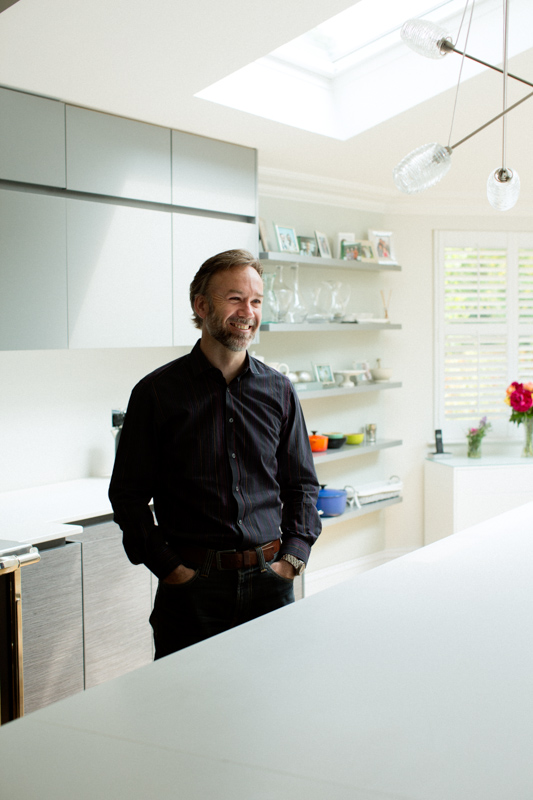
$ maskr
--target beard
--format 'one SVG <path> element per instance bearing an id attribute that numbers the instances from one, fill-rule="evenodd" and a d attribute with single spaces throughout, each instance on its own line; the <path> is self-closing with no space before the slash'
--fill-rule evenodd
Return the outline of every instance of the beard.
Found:
<path id="1" fill-rule="evenodd" d="M 211 301 L 209 301 L 209 313 L 204 320 L 205 327 L 210 336 L 231 351 L 238 352 L 245 350 L 254 338 L 257 327 L 257 322 L 254 318 L 237 317 L 224 321 L 216 311 Z M 235 323 L 241 325 L 250 326 L 245 330 L 239 330 L 229 327 L 229 323 Z"/>

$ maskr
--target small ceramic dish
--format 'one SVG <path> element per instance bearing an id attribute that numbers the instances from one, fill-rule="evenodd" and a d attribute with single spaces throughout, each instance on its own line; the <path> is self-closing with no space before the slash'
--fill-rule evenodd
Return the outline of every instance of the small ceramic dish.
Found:
<path id="1" fill-rule="evenodd" d="M 329 433 L 325 434 L 328 438 L 328 449 L 337 449 L 343 446 L 346 442 L 346 438 L 343 434 L 337 433 Z"/>
<path id="2" fill-rule="evenodd" d="M 361 444 L 364 440 L 364 433 L 353 433 L 346 436 L 346 443 L 350 445 L 357 445 Z"/>

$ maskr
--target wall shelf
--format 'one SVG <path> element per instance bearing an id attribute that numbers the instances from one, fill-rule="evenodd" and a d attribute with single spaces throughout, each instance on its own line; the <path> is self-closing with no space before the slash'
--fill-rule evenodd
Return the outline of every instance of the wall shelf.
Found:
<path id="1" fill-rule="evenodd" d="M 322 268 L 347 269 L 351 271 L 368 271 L 372 272 L 383 271 L 401 271 L 401 266 L 396 264 L 386 264 L 340 259 L 326 258 L 314 256 L 303 256 L 295 253 L 275 252 L 261 252 L 259 255 L 259 261 L 269 262 L 273 265 L 282 265 L 293 263 L 304 266 L 317 267 Z"/>
<path id="2" fill-rule="evenodd" d="M 397 497 L 366 504 L 359 509 L 355 508 L 350 510 L 339 516 L 335 517 L 321 517 L 322 521 L 323 529 L 342 522 L 366 515 L 375 512 L 402 502 L 403 497 Z"/>
<path id="3" fill-rule="evenodd" d="M 334 331 L 353 332 L 372 331 L 389 329 L 390 330 L 398 330 L 402 328 L 401 324 L 396 324 L 384 322 L 344 323 L 334 323 L 330 322 L 318 323 L 269 323 L 262 323 L 259 329 L 262 332 L 330 332 Z"/>
<path id="4" fill-rule="evenodd" d="M 295 384 L 296 391 L 300 400 L 317 399 L 323 399 L 331 397 L 350 396 L 357 394 L 396 388 L 402 388 L 402 382 L 388 382 L 371 382 L 360 384 L 351 388 L 341 388 L 321 389 L 308 391 L 298 388 L 299 386 L 303 387 L 306 384 Z"/>
<path id="5" fill-rule="evenodd" d="M 331 450 L 321 453 L 313 453 L 314 461 L 316 466 L 334 461 L 362 455 L 381 450 L 402 445 L 402 440 L 377 440 L 375 444 L 351 445 L 344 445 L 340 448 Z"/>

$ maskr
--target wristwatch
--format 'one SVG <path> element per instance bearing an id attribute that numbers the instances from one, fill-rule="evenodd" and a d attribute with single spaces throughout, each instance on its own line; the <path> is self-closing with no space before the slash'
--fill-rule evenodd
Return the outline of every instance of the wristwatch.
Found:
<path id="1" fill-rule="evenodd" d="M 306 567 L 305 562 L 290 554 L 286 554 L 281 557 L 281 560 L 284 560 L 291 564 L 295 570 L 297 575 L 301 575 Z"/>

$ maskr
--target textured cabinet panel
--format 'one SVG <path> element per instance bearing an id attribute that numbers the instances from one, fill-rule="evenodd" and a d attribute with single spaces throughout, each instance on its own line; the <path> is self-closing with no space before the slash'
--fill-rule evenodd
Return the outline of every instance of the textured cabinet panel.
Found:
<path id="1" fill-rule="evenodd" d="M 151 662 L 153 655 L 152 635 L 149 621 L 152 605 L 151 573 L 144 567 L 131 565 L 123 550 L 121 530 L 112 522 L 87 527 L 76 539 L 82 543 L 84 624 L 85 688 L 91 687 Z"/>
<path id="2" fill-rule="evenodd" d="M 161 127 L 75 107 L 67 106 L 66 113 L 67 147 L 67 189 L 154 202 L 171 203 L 170 130 Z"/>
<path id="3" fill-rule="evenodd" d="M 0 179 L 65 188 L 65 108 L 63 103 L 31 95 L 0 88 Z"/>
<path id="4" fill-rule="evenodd" d="M 21 569 L 23 645 L 24 699 L 25 714 L 31 712 L 82 690 L 84 686 L 83 665 L 83 633 L 82 610 L 81 546 L 75 543 L 48 550 L 42 550 L 40 562 Z"/>
<path id="5" fill-rule="evenodd" d="M 172 204 L 193 208 L 256 217 L 257 210 L 256 150 L 187 133 L 172 131 Z"/>
<path id="6" fill-rule="evenodd" d="M 16 191 L 0 190 L 0 349 L 55 349 L 67 347 L 67 289 L 65 199 Z"/>
<path id="7" fill-rule="evenodd" d="M 173 303 L 174 325 L 174 345 L 181 346 L 194 344 L 201 334 L 192 323 L 192 312 L 189 300 L 189 285 L 197 271 L 204 261 L 215 254 L 231 249 L 241 248 L 246 249 L 257 255 L 258 245 L 258 236 L 256 224 L 175 213 L 173 217 Z"/>
<path id="8" fill-rule="evenodd" d="M 170 213 L 83 201 L 69 200 L 67 209 L 69 340 L 70 348 L 129 347 L 168 346 L 172 344 L 172 306 L 171 223 Z"/>

